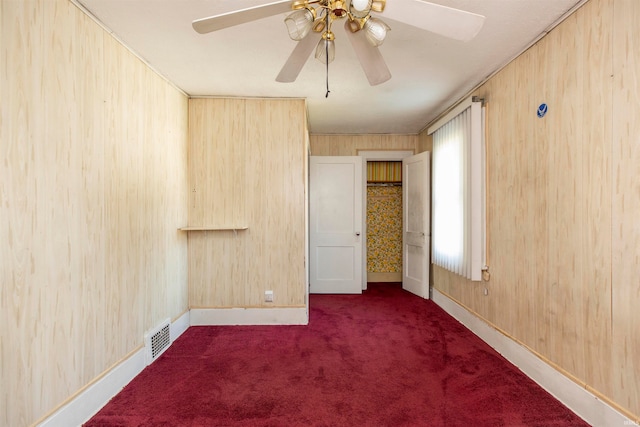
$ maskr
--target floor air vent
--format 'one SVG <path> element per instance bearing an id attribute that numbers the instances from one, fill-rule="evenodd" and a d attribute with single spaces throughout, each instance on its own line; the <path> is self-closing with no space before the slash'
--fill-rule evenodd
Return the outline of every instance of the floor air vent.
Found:
<path id="1" fill-rule="evenodd" d="M 170 332 L 170 319 L 167 319 L 155 328 L 145 334 L 144 339 L 145 339 L 146 363 L 148 365 L 154 361 L 168 348 L 171 343 Z"/>

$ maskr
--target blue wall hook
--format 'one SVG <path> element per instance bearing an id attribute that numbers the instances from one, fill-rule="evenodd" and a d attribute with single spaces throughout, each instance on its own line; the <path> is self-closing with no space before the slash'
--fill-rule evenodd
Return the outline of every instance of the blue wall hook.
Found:
<path id="1" fill-rule="evenodd" d="M 540 118 L 544 117 L 546 114 L 548 110 L 548 107 L 546 103 L 541 103 L 537 110 L 537 116 Z"/>

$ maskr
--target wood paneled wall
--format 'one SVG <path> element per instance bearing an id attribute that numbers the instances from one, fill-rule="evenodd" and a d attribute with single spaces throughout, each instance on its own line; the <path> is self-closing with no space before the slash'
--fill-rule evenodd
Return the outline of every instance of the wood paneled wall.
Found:
<path id="1" fill-rule="evenodd" d="M 357 156 L 359 151 L 394 150 L 413 150 L 417 153 L 419 139 L 418 135 L 393 135 L 371 134 L 362 135 L 316 134 L 310 135 L 311 151 L 311 155 L 318 156 Z"/>
<path id="2" fill-rule="evenodd" d="M 475 284 L 434 266 L 434 286 L 557 366 L 561 370 L 637 420 L 640 416 L 640 245 L 639 213 L 640 209 L 640 87 L 640 2 L 633 0 L 592 0 L 479 89 L 476 93 L 487 101 L 487 216 L 487 244 L 491 281 Z M 536 116 L 537 106 L 547 102 L 548 113 L 542 120 Z"/>
<path id="3" fill-rule="evenodd" d="M 431 152 L 433 149 L 433 140 L 432 135 L 428 135 L 426 131 L 421 133 L 420 133 L 418 137 L 418 146 L 417 153 L 421 153 L 427 151 Z"/>
<path id="4" fill-rule="evenodd" d="M 190 99 L 189 103 L 190 119 L 189 166 L 191 199 L 189 206 L 189 226 L 248 226 L 244 231 L 205 231 L 189 232 L 189 262 L 190 306 L 194 308 L 254 307 L 304 307 L 306 303 L 305 254 L 305 182 L 308 145 L 305 100 L 230 99 Z M 274 303 L 264 303 L 265 290 L 274 290 Z"/>
<path id="5" fill-rule="evenodd" d="M 607 171 L 611 176 L 610 186 L 604 190 L 611 193 L 612 209 L 611 216 L 612 226 L 611 257 L 612 267 L 611 288 L 612 340 L 612 372 L 604 372 L 613 378 L 613 399 L 636 414 L 636 421 L 640 422 L 640 168 L 640 27 L 640 3 L 634 0 L 615 0 L 614 5 L 613 50 L 614 65 L 613 72 L 613 140 L 610 147 L 611 171 Z"/>
<path id="6" fill-rule="evenodd" d="M 187 98 L 164 81 L 67 0 L 0 1 L 0 95 L 2 106 L 0 121 L 0 425 L 23 426 L 36 422 L 142 345 L 144 332 L 166 317 L 176 318 L 187 309 L 187 238 L 176 229 L 187 219 Z"/>

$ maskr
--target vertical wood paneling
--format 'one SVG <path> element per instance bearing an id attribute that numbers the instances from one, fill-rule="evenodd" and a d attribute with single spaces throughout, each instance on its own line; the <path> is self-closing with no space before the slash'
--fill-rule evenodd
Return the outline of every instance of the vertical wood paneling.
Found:
<path id="1" fill-rule="evenodd" d="M 108 103 L 106 113 L 106 138 L 110 143 L 105 154 L 105 168 L 108 172 L 106 176 L 105 213 L 106 227 L 108 236 L 106 254 L 106 329 L 110 331 L 122 331 L 121 324 L 128 324 L 129 332 L 115 335 L 107 343 L 105 354 L 110 365 L 116 363 L 122 355 L 123 349 L 134 348 L 139 343 L 138 336 L 143 333 L 143 311 L 135 309 L 141 304 L 140 287 L 146 287 L 141 269 L 143 265 L 143 223 L 144 207 L 141 203 L 143 195 L 143 147 L 141 143 L 143 125 L 140 121 L 143 91 L 140 64 L 130 60 L 128 55 L 114 39 L 105 39 L 105 56 L 107 79 L 115 83 L 107 88 L 106 99 Z M 122 124 L 128 120 L 128 126 Z"/>
<path id="2" fill-rule="evenodd" d="M 247 181 L 252 183 L 247 189 L 247 201 L 251 201 L 252 206 L 267 206 L 273 187 L 278 191 L 277 183 L 272 181 L 269 171 L 271 164 L 278 161 L 271 156 L 275 154 L 269 144 L 269 134 L 265 135 L 264 128 L 268 119 L 265 115 L 265 104 L 257 100 L 247 105 L 247 137 L 251 148 L 247 153 L 246 161 L 248 164 L 247 173 L 250 177 Z M 249 228 L 250 246 L 247 251 L 247 260 L 246 264 L 247 276 L 247 304 L 258 306 L 262 304 L 263 299 L 260 294 L 272 284 L 261 284 L 260 280 L 269 269 L 269 237 L 269 222 L 274 219 L 273 214 L 267 216 L 259 209 L 249 209 Z M 274 303 L 285 295 L 278 295 L 274 289 Z"/>
<path id="3" fill-rule="evenodd" d="M 246 190 L 246 170 L 247 164 L 245 155 L 247 143 L 245 116 L 245 99 L 191 99 L 189 103 L 189 172 L 190 188 L 189 225 L 246 225 L 247 220 L 244 194 Z M 209 306 L 207 302 L 214 300 L 221 306 L 241 306 L 244 299 L 246 272 L 241 266 L 246 256 L 245 231 L 238 235 L 231 231 L 217 232 L 190 233 L 189 241 L 190 300 L 193 307 Z"/>
<path id="4" fill-rule="evenodd" d="M 274 288 L 274 295 L 278 294 L 279 301 L 287 306 L 287 273 L 292 267 L 295 271 L 295 264 L 291 264 L 287 268 L 290 246 L 279 243 L 288 240 L 281 223 L 291 214 L 289 210 L 296 207 L 287 205 L 283 197 L 287 175 L 285 169 L 291 165 L 288 154 L 286 129 L 290 126 L 295 126 L 295 122 L 300 122 L 300 118 L 293 123 L 287 123 L 286 108 L 284 104 L 273 104 L 266 100 L 253 100 L 247 102 L 246 114 L 249 145 L 261 145 L 264 157 L 258 160 L 252 153 L 246 153 L 251 166 L 247 171 L 248 181 L 258 184 L 251 190 L 252 198 L 257 196 L 263 209 L 252 208 L 252 224 L 256 223 L 256 229 L 252 227 L 251 234 L 257 238 L 258 246 L 249 245 L 248 258 L 263 258 L 248 272 L 247 301 L 260 306 L 265 290 Z M 298 132 L 298 147 L 302 147 L 302 132 Z M 255 249 L 259 247 L 263 249 L 262 255 Z M 297 164 L 303 159 L 298 155 Z M 291 232 L 296 232 L 294 223 Z M 263 196 L 258 196 L 256 192 L 261 192 Z M 304 193 L 293 193 L 299 196 Z"/>
<path id="5" fill-rule="evenodd" d="M 276 305 L 304 305 L 304 135 L 304 101 L 226 100 L 211 111 L 228 130 L 207 127 L 210 136 L 231 135 L 219 148 L 227 163 L 211 183 L 217 194 L 233 194 L 232 198 L 202 203 L 187 186 L 186 164 L 187 100 L 65 0 L 0 1 L 0 98 L 0 271 L 1 367 L 0 425 L 28 425 L 38 419 L 142 343 L 142 333 L 162 317 L 179 315 L 187 306 L 186 234 L 175 230 L 187 222 L 186 206 L 203 208 L 190 221 L 216 211 L 224 221 L 246 219 L 250 228 L 246 232 L 190 233 L 188 245 L 206 256 L 188 258 L 190 272 L 201 270 L 208 279 L 190 285 L 192 306 L 261 306 L 264 289 L 275 289 Z M 628 411 L 640 415 L 640 314 L 640 236 L 636 222 L 640 206 L 640 129 L 638 124 L 640 51 L 640 5 L 634 0 L 593 0 L 478 91 L 488 103 L 489 258 L 492 276 L 490 283 L 473 284 L 435 268 L 433 284 Z M 315 135 L 310 138 L 313 155 L 356 155 L 358 150 L 423 149 L 423 135 Z M 535 106 L 544 101 L 551 107 L 546 119 L 535 119 Z M 240 134 L 250 147 L 236 144 Z M 237 189 L 238 176 L 247 179 Z M 201 158 L 218 155 L 217 149 Z"/>
<path id="6" fill-rule="evenodd" d="M 607 396 L 613 396 L 614 386 L 610 369 L 612 362 L 612 309 L 611 302 L 612 286 L 612 264 L 611 260 L 612 246 L 612 130 L 613 86 L 612 35 L 614 27 L 613 14 L 613 0 L 601 0 L 590 4 L 579 16 L 579 26 L 583 28 L 585 44 L 581 45 L 584 64 L 582 115 L 580 123 L 584 145 L 581 178 L 583 185 L 582 209 L 585 223 L 582 229 L 583 241 L 581 252 L 583 259 L 583 303 L 581 315 L 584 328 L 584 339 L 578 344 L 584 347 L 585 378 L 587 383 Z M 635 412 L 640 414 L 640 407 L 635 407 Z M 640 378 L 636 377 L 636 384 L 640 384 Z"/>
<path id="7" fill-rule="evenodd" d="M 417 152 L 418 153 L 419 153 L 427 151 L 431 152 L 433 149 L 433 140 L 432 135 L 429 135 L 425 132 L 423 132 L 418 135 Z"/>
<path id="8" fill-rule="evenodd" d="M 2 104 L 2 122 L 0 128 L 1 172 L 0 183 L 0 220 L 1 224 L 0 265 L 2 304 L 1 308 L 3 324 L 0 334 L 2 396 L 0 402 L 3 425 L 27 425 L 41 409 L 41 398 L 34 382 L 44 368 L 35 364 L 35 355 L 43 349 L 39 346 L 42 341 L 42 320 L 37 313 L 42 300 L 41 293 L 44 283 L 35 281 L 38 277 L 37 267 L 41 251 L 32 250 L 38 239 L 36 234 L 43 228 L 36 216 L 38 170 L 43 164 L 36 159 L 44 133 L 42 116 L 44 83 L 40 71 L 44 66 L 44 5 L 24 2 L 1 2 L 2 62 L 1 80 Z M 33 58 L 22 54 L 27 49 L 33 49 Z"/>
<path id="9" fill-rule="evenodd" d="M 0 331 L 0 425 L 29 425 L 43 417 L 142 344 L 142 333 L 162 318 L 179 316 L 187 307 L 186 237 L 175 229 L 186 222 L 187 204 L 186 155 L 187 131 L 187 98 L 162 80 L 67 0 L 0 1 L 0 91 L 2 98 L 0 137 L 0 297 L 2 327 Z"/>
<path id="10" fill-rule="evenodd" d="M 533 142 L 537 148 L 534 153 L 536 169 L 533 194 L 536 199 L 536 209 L 534 214 L 533 233 L 536 269 L 534 286 L 535 294 L 535 303 L 534 318 L 540 321 L 534 322 L 535 334 L 535 344 L 531 347 L 543 354 L 550 354 L 554 339 L 554 331 L 549 326 L 551 322 L 551 301 L 547 295 L 550 281 L 549 244 L 553 237 L 550 232 L 549 223 L 549 211 L 552 203 L 546 195 L 550 186 L 550 171 L 548 165 L 548 158 L 550 139 L 550 128 L 559 115 L 544 118 L 532 117 L 535 122 L 532 136 Z M 558 90 L 557 85 L 558 81 L 547 77 L 549 66 L 549 51 L 555 46 L 544 39 L 531 49 L 537 52 L 537 59 L 534 69 L 538 77 L 532 87 L 533 103 L 530 107 L 532 113 L 537 110 L 542 103 L 549 103 L 548 94 L 553 94 Z"/>
<path id="11" fill-rule="evenodd" d="M 191 99 L 190 104 L 190 142 L 189 160 L 191 200 L 189 225 L 216 225 L 204 223 L 214 218 L 221 223 L 243 225 L 246 220 L 245 215 L 244 193 L 246 188 L 245 177 L 245 156 L 247 142 L 245 120 L 245 101 L 241 99 Z"/>
<path id="12" fill-rule="evenodd" d="M 617 0 L 614 4 L 614 73 L 613 172 L 613 204 L 612 286 L 613 341 L 612 345 L 613 359 L 611 376 L 613 380 L 613 396 L 616 401 L 640 417 L 640 309 L 640 229 L 639 224 L 640 198 L 640 122 L 637 118 L 640 113 L 640 28 L 640 4 L 634 0 Z"/>
<path id="13" fill-rule="evenodd" d="M 493 189 L 503 186 L 502 191 L 491 191 L 491 200 L 487 204 L 491 212 L 489 216 L 499 233 L 502 244 L 498 245 L 494 244 L 494 235 L 490 234 L 489 246 L 491 263 L 492 285 L 508 280 L 513 280 L 516 266 L 511 262 L 510 255 L 515 252 L 517 226 L 516 221 L 517 213 L 515 203 L 517 184 L 514 180 L 514 168 L 518 143 L 517 124 L 515 120 L 515 108 L 517 104 L 518 96 L 516 89 L 518 82 L 517 68 L 515 64 L 510 64 L 503 72 L 496 85 L 501 85 L 506 89 L 500 98 L 494 99 L 495 93 L 490 93 L 489 97 L 492 107 L 497 109 L 501 118 L 497 131 L 494 127 L 489 132 L 492 146 L 492 150 L 486 155 L 496 174 L 490 174 L 489 185 Z M 508 325 L 509 329 L 514 328 L 514 319 L 517 309 L 512 306 L 494 306 L 493 314 L 500 325 Z M 498 301 L 510 299 L 521 282 L 515 281 L 510 287 L 498 286 L 491 286 L 491 296 Z"/>
<path id="14" fill-rule="evenodd" d="M 377 134 L 369 135 L 338 135 L 331 134 L 327 135 L 310 135 L 311 155 L 318 156 L 353 156 L 358 155 L 358 151 L 367 150 L 414 150 L 417 154 L 419 137 L 417 135 L 381 135 Z"/>
<path id="15" fill-rule="evenodd" d="M 487 162 L 489 173 L 487 177 L 487 228 L 499 232 L 489 233 L 487 259 L 491 267 L 492 278 L 489 284 L 475 283 L 470 286 L 460 286 L 460 280 L 456 280 L 457 285 L 450 291 L 458 294 L 457 298 L 469 301 L 482 313 L 490 313 L 511 334 L 526 337 L 527 341 L 534 340 L 534 324 L 528 321 L 536 310 L 535 287 L 535 230 L 534 221 L 538 200 L 533 195 L 537 172 L 535 155 L 540 143 L 531 137 L 535 122 L 534 77 L 537 52 L 535 46 L 520 57 L 517 64 L 511 63 L 477 94 L 486 100 L 487 122 Z M 514 298 L 521 300 L 520 306 L 499 304 L 499 302 Z M 482 292 L 486 286 L 492 298 L 485 297 Z M 495 286 L 506 281 L 512 281 L 510 286 Z M 440 269 L 438 275 L 444 274 Z"/>
<path id="16" fill-rule="evenodd" d="M 554 356 L 553 360 L 575 375 L 584 378 L 584 368 L 583 364 L 584 350 L 578 343 L 583 341 L 584 331 L 581 315 L 583 308 L 583 260 L 582 256 L 584 219 L 582 207 L 583 188 L 582 177 L 583 140 L 581 127 L 583 62 L 582 57 L 582 28 L 578 26 L 578 17 L 575 13 L 545 39 L 545 43 L 553 43 L 554 49 L 547 49 L 547 65 L 545 80 L 555 82 L 554 90 L 544 93 L 553 112 L 547 114 L 547 156 L 548 184 L 546 198 L 548 202 L 547 208 L 548 228 L 550 237 L 548 247 L 549 274 L 546 292 L 546 298 L 549 303 L 548 312 L 548 326 L 551 331 L 550 351 Z"/>
<path id="17" fill-rule="evenodd" d="M 286 273 L 287 292 L 285 301 L 291 305 L 304 305 L 307 292 L 307 276 L 305 275 L 306 255 L 305 239 L 307 231 L 305 214 L 306 210 L 305 185 L 307 173 L 306 165 L 308 154 L 308 133 L 306 117 L 306 101 L 298 100 L 287 105 L 287 109 L 283 111 L 280 124 L 286 131 L 286 138 L 281 143 L 286 144 L 286 152 L 282 166 L 285 173 L 285 178 L 283 188 L 282 199 L 286 214 L 282 217 L 280 225 L 283 234 L 289 242 L 289 252 L 283 269 Z M 294 268 L 285 268 L 290 265 Z M 300 282 L 303 286 L 297 286 Z"/>
<path id="18" fill-rule="evenodd" d="M 78 384 L 74 384 L 70 391 L 73 392 L 95 378 L 104 370 L 105 362 L 102 356 L 104 349 L 104 323 L 100 317 L 95 315 L 94 307 L 100 307 L 105 298 L 104 287 L 105 265 L 104 255 L 106 238 L 104 227 L 104 183 L 105 179 L 104 156 L 104 129 L 102 125 L 104 90 L 103 44 L 104 32 L 99 28 L 85 15 L 74 9 L 76 21 L 71 24 L 76 31 L 71 40 L 81 40 L 76 49 L 74 68 L 70 72 L 70 76 L 86 76 L 73 82 L 79 87 L 76 117 L 82 117 L 81 123 L 77 125 L 77 156 L 73 171 L 73 177 L 69 182 L 72 191 L 69 202 L 71 206 L 78 202 L 79 215 L 71 220 L 68 225 L 73 237 L 73 253 L 71 258 L 80 273 L 79 277 L 71 277 L 72 282 L 79 283 L 80 291 L 77 302 L 77 308 L 82 328 L 77 323 L 74 328 L 73 344 L 80 346 L 77 371 L 80 376 Z M 57 61 L 57 57 L 50 60 Z M 57 127 L 58 123 L 51 123 Z"/>
<path id="19" fill-rule="evenodd" d="M 167 317 L 167 313 L 181 314 L 188 306 L 187 281 L 187 242 L 185 236 L 176 230 L 176 224 L 183 225 L 188 211 L 187 145 L 188 123 L 188 105 L 186 97 L 177 91 L 147 67 L 143 67 L 143 85 L 146 89 L 142 111 L 153 111 L 154 114 L 144 114 L 144 136 L 142 140 L 144 165 L 143 172 L 143 194 L 142 199 L 145 209 L 143 222 L 144 261 L 144 268 L 147 288 L 142 290 L 143 300 L 146 300 L 147 307 L 143 321 L 145 331 Z"/>
<path id="20" fill-rule="evenodd" d="M 167 309 L 173 318 L 182 315 L 188 307 L 188 254 L 187 237 L 181 232 L 176 230 L 176 224 L 183 225 L 188 219 L 189 186 L 188 173 L 188 100 L 184 95 L 165 83 L 162 79 L 156 78 L 157 85 L 161 87 L 165 98 L 160 101 L 165 113 L 161 123 L 155 123 L 154 127 L 157 131 L 157 142 L 163 141 L 161 148 L 163 160 L 157 164 L 156 179 L 163 184 L 156 195 L 162 197 L 154 209 L 160 214 L 165 211 L 166 217 L 161 221 L 164 251 L 158 265 L 164 266 L 164 287 L 167 291 L 164 301 L 157 301 L 153 324 L 166 317 Z"/>
<path id="21" fill-rule="evenodd" d="M 221 99 L 194 99 L 190 101 L 191 123 L 190 150 L 190 174 L 192 182 L 198 181 L 197 188 L 211 188 L 215 183 L 219 191 L 200 192 L 190 205 L 190 221 L 196 219 L 203 223 L 189 225 L 234 225 L 239 222 L 249 228 L 244 231 L 189 232 L 189 274 L 191 307 L 270 307 L 303 306 L 305 302 L 305 163 L 305 105 L 303 100 Z M 274 290 L 274 303 L 264 303 L 264 290 Z M 232 148 L 225 140 L 233 141 Z"/>
<path id="22" fill-rule="evenodd" d="M 640 129 L 636 124 L 640 98 L 637 86 L 640 53 L 637 23 L 640 19 L 640 5 L 630 0 L 600 0 L 589 2 L 483 86 L 477 94 L 487 99 L 487 147 L 488 259 L 492 280 L 478 285 L 434 267 L 434 286 L 457 300 L 568 373 L 614 405 L 631 414 L 640 414 L 639 401 L 640 319 L 636 313 L 640 295 L 637 214 L 640 209 L 639 147 Z M 550 109 L 542 120 L 535 116 L 537 106 L 544 102 Z M 490 291 L 488 297 L 480 296 L 484 286 Z"/>

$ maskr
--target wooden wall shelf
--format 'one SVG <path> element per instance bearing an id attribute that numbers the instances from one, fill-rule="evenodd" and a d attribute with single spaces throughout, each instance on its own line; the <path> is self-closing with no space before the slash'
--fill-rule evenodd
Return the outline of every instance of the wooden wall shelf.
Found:
<path id="1" fill-rule="evenodd" d="M 187 226 L 178 229 L 184 231 L 234 231 L 247 230 L 249 226 Z"/>

